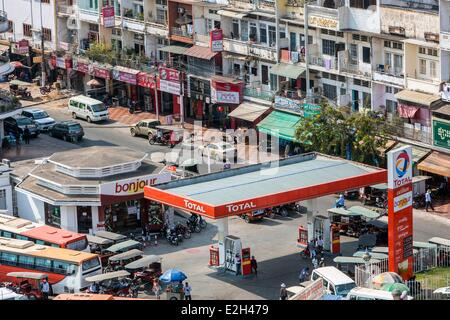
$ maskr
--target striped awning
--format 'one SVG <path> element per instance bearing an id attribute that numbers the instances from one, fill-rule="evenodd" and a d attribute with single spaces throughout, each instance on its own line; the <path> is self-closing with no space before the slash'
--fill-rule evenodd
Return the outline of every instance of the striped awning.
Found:
<path id="1" fill-rule="evenodd" d="M 209 47 L 197 46 L 195 45 L 185 51 L 184 54 L 185 55 L 197 58 L 206 60 L 210 60 L 218 54 L 218 52 L 212 52 L 210 48 Z"/>

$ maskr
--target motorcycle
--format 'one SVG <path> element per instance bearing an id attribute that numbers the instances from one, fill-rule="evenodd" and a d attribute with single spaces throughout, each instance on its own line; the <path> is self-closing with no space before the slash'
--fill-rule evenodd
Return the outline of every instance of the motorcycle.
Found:
<path id="1" fill-rule="evenodd" d="M 179 222 L 178 222 L 175 228 L 175 230 L 177 234 L 181 234 L 184 239 L 188 239 L 191 238 L 191 232 L 188 227 L 185 226 Z"/>
<path id="2" fill-rule="evenodd" d="M 182 237 L 179 236 L 176 232 L 172 230 L 168 227 L 166 227 L 165 232 L 165 236 L 169 243 L 170 243 L 173 245 L 179 246 L 177 245 L 182 241 Z"/>
<path id="3" fill-rule="evenodd" d="M 53 88 L 51 88 L 53 87 L 49 84 L 44 85 L 46 86 L 40 87 L 40 91 L 41 95 L 46 95 L 51 92 Z"/>
<path id="4" fill-rule="evenodd" d="M 149 139 L 149 143 L 150 145 L 154 145 L 155 143 L 163 145 L 169 145 L 170 143 L 170 137 L 166 136 L 168 135 L 164 135 L 161 137 L 159 137 L 155 135 L 152 135 Z"/>
<path id="5" fill-rule="evenodd" d="M 186 224 L 188 228 L 189 228 L 191 232 L 197 232 L 197 233 L 201 232 L 201 229 L 206 228 L 206 221 L 200 216 L 196 214 L 192 214 L 190 218 L 187 220 Z"/>
<path id="6" fill-rule="evenodd" d="M 384 209 L 385 208 L 387 208 L 387 199 L 386 199 L 383 197 L 376 197 L 375 204 L 376 207 Z"/>
<path id="7" fill-rule="evenodd" d="M 266 217 L 270 218 L 274 218 L 275 217 L 275 213 L 273 209 L 271 208 L 266 208 L 264 211 L 264 212 L 266 216 Z"/>
<path id="8" fill-rule="evenodd" d="M 300 253 L 302 258 L 307 259 L 305 258 L 310 258 L 310 251 L 308 247 L 307 247 Z"/>
<path id="9" fill-rule="evenodd" d="M 426 204 L 425 202 L 424 195 L 417 195 L 413 197 L 413 202 L 412 204 L 414 209 L 417 209 L 424 208 Z"/>
<path id="10" fill-rule="evenodd" d="M 275 207 L 274 210 L 275 214 L 281 215 L 282 217 L 286 217 L 290 214 L 289 213 L 287 209 L 286 206 L 277 206 L 279 207 Z"/>

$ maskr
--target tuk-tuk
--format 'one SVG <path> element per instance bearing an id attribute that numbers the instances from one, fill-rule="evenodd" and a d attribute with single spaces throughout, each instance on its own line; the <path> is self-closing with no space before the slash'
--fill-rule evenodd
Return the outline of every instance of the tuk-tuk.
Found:
<path id="1" fill-rule="evenodd" d="M 354 275 L 354 270 L 356 265 L 363 265 L 366 263 L 363 259 L 362 257 L 354 257 L 338 256 L 333 259 L 333 260 L 337 265 L 336 267 L 343 272 L 347 273 L 349 276 L 353 277 Z M 381 261 L 372 257 L 369 262 L 371 264 L 376 263 Z"/>
<path id="2" fill-rule="evenodd" d="M 152 285 L 154 279 L 158 279 L 162 273 L 161 262 L 162 258 L 158 256 L 154 255 L 145 256 L 126 265 L 123 267 L 133 275 L 133 279 L 139 280 L 142 285 Z"/>
<path id="3" fill-rule="evenodd" d="M 348 236 L 358 237 L 362 226 L 362 222 L 361 215 L 341 207 L 342 208 L 331 208 L 327 210 L 330 218 L 330 222 L 338 227 L 340 234 L 344 234 Z"/>
<path id="4" fill-rule="evenodd" d="M 43 279 L 48 279 L 48 275 L 46 274 L 34 272 L 11 272 L 7 273 L 8 277 L 16 278 L 17 280 L 13 282 L 17 285 L 16 292 L 27 297 L 27 299 L 32 300 L 42 299 L 43 297 L 41 289 L 40 284 Z"/>
<path id="5" fill-rule="evenodd" d="M 121 242 L 122 242 L 128 239 L 127 236 L 111 232 L 107 231 L 96 231 L 94 234 L 95 236 L 106 239 L 111 240 L 113 243 L 114 244 Z"/>
<path id="6" fill-rule="evenodd" d="M 90 252 L 93 253 L 97 254 L 101 257 L 102 266 L 106 266 L 108 262 L 108 258 L 114 254 L 114 253 L 106 251 L 106 248 L 110 247 L 114 242 L 111 240 L 87 234 L 86 236 L 90 248 Z"/>
<path id="7" fill-rule="evenodd" d="M 380 213 L 376 212 L 378 211 L 371 210 L 367 208 L 360 206 L 353 206 L 351 207 L 347 210 L 351 212 L 355 215 L 360 215 L 364 221 L 370 221 L 376 219 L 380 217 Z"/>
<path id="8" fill-rule="evenodd" d="M 380 183 L 382 184 L 373 185 L 369 187 L 365 187 L 364 190 L 363 194 L 361 196 L 361 200 L 363 205 L 375 205 L 377 200 L 377 198 L 386 198 L 387 200 L 387 183 Z"/>
<path id="9" fill-rule="evenodd" d="M 115 244 L 105 249 L 107 251 L 115 253 L 121 253 L 134 249 L 142 250 L 143 249 L 143 245 L 139 242 L 134 240 L 127 240 Z"/>
<path id="10" fill-rule="evenodd" d="M 148 139 L 150 144 L 158 143 L 168 145 L 172 148 L 179 143 L 182 142 L 183 138 L 184 129 L 179 127 L 172 126 L 166 125 L 159 125 L 155 126 L 156 131 L 157 129 L 157 134 Z M 157 136 L 159 135 L 160 137 Z"/>
<path id="11" fill-rule="evenodd" d="M 137 249 L 131 249 L 131 250 L 118 254 L 110 256 L 108 259 L 108 265 L 105 267 L 104 272 L 107 272 L 121 270 L 123 269 L 125 265 L 129 264 L 129 263 L 141 258 L 143 256 L 143 252 Z"/>
<path id="12" fill-rule="evenodd" d="M 438 237 L 434 237 L 428 240 L 429 243 L 437 245 L 437 250 L 438 254 L 437 258 L 438 260 L 438 264 L 441 266 L 446 267 L 450 266 L 450 240 L 448 239 Z"/>
<path id="13" fill-rule="evenodd" d="M 263 210 L 256 210 L 248 212 L 238 215 L 247 223 L 253 222 L 254 221 L 258 221 L 263 219 L 265 215 L 265 211 Z"/>
<path id="14" fill-rule="evenodd" d="M 372 258 L 380 260 L 388 259 L 388 254 L 376 252 L 371 251 L 373 252 L 369 252 Z M 353 254 L 353 257 L 362 257 L 367 253 L 364 251 L 358 251 Z"/>
<path id="15" fill-rule="evenodd" d="M 88 289 L 88 293 L 96 293 L 109 294 L 115 296 L 128 296 L 130 292 L 130 287 L 132 283 L 131 279 L 129 277 L 130 273 L 124 270 L 119 270 L 121 271 L 110 272 L 97 275 L 85 278 L 86 281 L 92 283 L 99 283 L 99 292 L 92 292 Z"/>

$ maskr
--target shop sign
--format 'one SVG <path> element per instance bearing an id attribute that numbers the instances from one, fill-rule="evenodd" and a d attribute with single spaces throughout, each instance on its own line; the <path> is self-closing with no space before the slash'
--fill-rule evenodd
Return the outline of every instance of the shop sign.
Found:
<path id="1" fill-rule="evenodd" d="M 304 117 L 308 117 L 316 115 L 320 113 L 320 106 L 306 103 L 299 101 L 279 96 L 275 96 L 274 108 L 287 111 L 293 112 L 299 114 Z"/>
<path id="2" fill-rule="evenodd" d="M 184 199 L 184 204 L 185 208 L 186 208 L 193 211 L 201 213 L 206 213 L 204 206 L 200 204 L 190 201 L 186 199 Z"/>
<path id="3" fill-rule="evenodd" d="M 412 250 L 409 249 L 410 243 L 413 236 L 412 219 L 412 146 L 406 146 L 388 152 L 388 222 L 389 256 L 389 271 L 396 272 L 405 279 L 409 279 L 413 272 L 413 267 Z"/>
<path id="4" fill-rule="evenodd" d="M 388 189 L 394 189 L 399 188 L 412 182 L 412 154 L 411 147 L 408 146 L 397 149 L 388 152 Z"/>
<path id="5" fill-rule="evenodd" d="M 143 176 L 111 182 L 100 185 L 100 192 L 101 196 L 127 196 L 139 194 L 144 192 L 144 187 L 148 185 L 154 185 L 154 184 L 167 182 L 171 180 L 171 175 L 168 171 L 160 174 L 154 174 Z"/>
<path id="6" fill-rule="evenodd" d="M 83 60 L 76 59 L 78 60 L 74 60 L 73 69 L 86 74 L 89 74 L 90 66 L 91 65 L 87 63 L 82 61 Z"/>
<path id="7" fill-rule="evenodd" d="M 137 82 L 138 86 L 153 89 L 155 88 L 155 77 L 153 74 L 143 73 L 145 72 L 141 72 L 137 74 Z"/>
<path id="8" fill-rule="evenodd" d="M 238 204 L 226 205 L 226 206 L 228 213 L 232 213 L 244 210 L 250 210 L 256 208 L 256 205 L 251 201 L 249 202 L 247 202 Z"/>
<path id="9" fill-rule="evenodd" d="M 18 42 L 18 51 L 17 53 L 21 54 L 25 54 L 29 52 L 29 41 L 25 39 L 24 39 Z"/>
<path id="10" fill-rule="evenodd" d="M 163 67 L 162 66 L 159 70 L 159 90 L 165 92 L 172 93 L 170 94 L 180 95 L 181 90 L 180 77 L 180 72 L 174 69 L 167 68 Z"/>
<path id="11" fill-rule="evenodd" d="M 64 69 L 66 69 L 66 67 L 65 58 L 63 57 L 56 57 L 56 67 Z"/>
<path id="12" fill-rule="evenodd" d="M 103 68 L 95 66 L 93 68 L 93 74 L 96 78 L 97 77 L 105 79 L 111 79 L 110 70 L 106 68 Z"/>
<path id="13" fill-rule="evenodd" d="M 237 84 L 225 83 L 213 81 L 212 83 L 211 94 L 212 103 L 238 104 L 240 104 L 242 99 L 242 88 L 241 84 Z"/>
<path id="14" fill-rule="evenodd" d="M 309 20 L 308 21 L 310 26 L 320 27 L 321 28 L 332 29 L 337 30 L 338 26 L 338 21 L 334 19 L 327 18 L 318 16 L 309 16 Z"/>
<path id="15" fill-rule="evenodd" d="M 219 52 L 223 51 L 223 33 L 222 29 L 215 29 L 210 31 L 210 47 L 212 52 Z"/>
<path id="16" fill-rule="evenodd" d="M 114 6 L 106 6 L 102 8 L 102 12 L 103 26 L 106 28 L 110 28 L 115 26 L 115 15 Z"/>
<path id="17" fill-rule="evenodd" d="M 113 79 L 127 83 L 129 83 L 135 85 L 137 84 L 137 79 L 136 74 L 124 72 L 125 71 L 120 71 L 116 69 L 112 69 Z"/>
<path id="18" fill-rule="evenodd" d="M 35 56 L 37 57 L 33 57 L 33 64 L 35 64 L 42 63 L 43 59 L 42 60 L 42 56 Z"/>
<path id="19" fill-rule="evenodd" d="M 69 49 L 69 43 L 60 41 L 59 43 L 59 47 L 63 50 L 64 50 L 68 51 Z"/>
<path id="20" fill-rule="evenodd" d="M 435 117 L 433 120 L 433 144 L 436 146 L 445 148 L 450 149 L 450 122 L 439 120 L 438 121 Z"/>

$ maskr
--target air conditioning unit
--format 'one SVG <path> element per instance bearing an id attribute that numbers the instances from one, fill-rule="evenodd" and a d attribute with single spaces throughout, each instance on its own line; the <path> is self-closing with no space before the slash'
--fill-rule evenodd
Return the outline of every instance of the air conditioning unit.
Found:
<path id="1" fill-rule="evenodd" d="M 184 14 L 185 10 L 184 8 L 180 7 L 179 7 L 177 11 L 178 13 L 183 14 Z"/>

